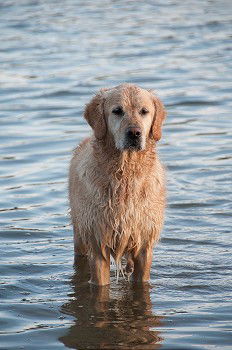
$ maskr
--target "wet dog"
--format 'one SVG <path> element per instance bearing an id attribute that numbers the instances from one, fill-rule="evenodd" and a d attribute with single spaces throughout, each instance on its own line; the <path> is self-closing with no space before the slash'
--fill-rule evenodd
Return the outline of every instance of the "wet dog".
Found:
<path id="1" fill-rule="evenodd" d="M 165 118 L 165 112 L 162 102 L 151 92 L 131 84 L 123 84 L 116 87 L 100 90 L 86 106 L 84 116 L 95 134 L 81 143 L 75 150 L 71 161 L 69 177 L 69 195 L 72 221 L 74 229 L 74 248 L 76 257 L 83 255 L 87 257 L 90 268 L 91 282 L 98 285 L 105 285 L 110 283 L 110 254 L 118 265 L 124 256 L 127 261 L 125 272 L 132 275 L 134 281 L 144 282 L 149 280 L 152 258 L 153 246 L 159 239 L 163 224 L 165 204 L 165 174 L 156 151 L 156 143 L 161 137 L 162 124 Z"/>

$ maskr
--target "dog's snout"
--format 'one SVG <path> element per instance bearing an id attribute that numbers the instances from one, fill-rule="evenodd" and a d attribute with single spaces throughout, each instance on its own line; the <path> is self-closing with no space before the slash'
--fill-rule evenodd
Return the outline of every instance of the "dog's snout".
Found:
<path id="1" fill-rule="evenodd" d="M 140 138 L 142 134 L 141 129 L 138 127 L 129 127 L 127 130 L 127 137 L 131 139 L 135 140 Z"/>

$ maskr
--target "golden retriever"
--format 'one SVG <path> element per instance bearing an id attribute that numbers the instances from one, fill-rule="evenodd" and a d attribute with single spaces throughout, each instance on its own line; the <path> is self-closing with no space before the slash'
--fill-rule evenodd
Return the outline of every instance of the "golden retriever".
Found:
<path id="1" fill-rule="evenodd" d="M 127 261 L 125 272 L 132 275 L 134 281 L 144 282 L 149 280 L 153 249 L 154 243 L 158 241 L 163 224 L 165 204 L 165 174 L 156 151 L 156 143 L 161 137 L 161 129 L 165 116 L 165 111 L 162 103 L 152 92 L 131 84 L 123 84 L 112 88 L 100 90 L 86 106 L 84 116 L 95 134 L 81 143 L 75 150 L 71 161 L 69 177 L 69 195 L 72 221 L 74 229 L 74 248 L 76 257 L 86 255 L 90 268 L 91 282 L 97 285 L 105 285 L 110 283 L 110 254 L 115 260 L 116 264 L 120 264 L 121 258 L 125 257 Z"/>

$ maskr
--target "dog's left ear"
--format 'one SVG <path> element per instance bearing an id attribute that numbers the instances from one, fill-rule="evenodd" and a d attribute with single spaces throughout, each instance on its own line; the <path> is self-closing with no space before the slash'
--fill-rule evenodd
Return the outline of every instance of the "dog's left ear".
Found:
<path id="1" fill-rule="evenodd" d="M 154 117 L 150 133 L 151 133 L 151 137 L 154 138 L 155 141 L 159 141 L 161 139 L 162 133 L 162 124 L 166 117 L 166 112 L 163 104 L 160 99 L 156 96 L 150 91 L 153 101 L 155 109 Z"/>
<path id="2" fill-rule="evenodd" d="M 84 117 L 92 128 L 97 139 L 101 139 L 105 137 L 106 131 L 106 125 L 104 113 L 104 92 L 108 89 L 101 89 L 91 100 L 86 106 L 84 114 Z"/>

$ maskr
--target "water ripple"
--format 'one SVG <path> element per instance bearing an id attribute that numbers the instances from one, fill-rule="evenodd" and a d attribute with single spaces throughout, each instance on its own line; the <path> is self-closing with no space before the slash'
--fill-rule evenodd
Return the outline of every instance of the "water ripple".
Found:
<path id="1" fill-rule="evenodd" d="M 231 257 L 231 30 L 231 6 L 229 1 L 149 1 L 80 1 L 68 0 L 60 4 L 56 1 L 6 0 L 0 3 L 1 16 L 0 119 L 0 163 L 1 167 L 0 180 L 1 270 L 0 293 L 0 348 L 5 349 L 102 349 L 198 349 L 231 348 L 231 315 L 230 293 Z M 112 270 L 112 286 L 100 291 L 90 287 L 73 268 L 72 232 L 68 214 L 67 189 L 67 174 L 71 150 L 91 131 L 82 117 L 85 104 L 99 88 L 116 85 L 126 81 L 158 91 L 169 113 L 159 148 L 160 155 L 167 168 L 168 178 L 168 203 L 165 226 L 161 242 L 155 250 L 150 285 L 133 287 L 122 281 L 116 284 Z"/>

